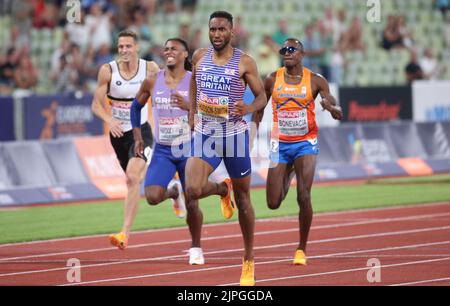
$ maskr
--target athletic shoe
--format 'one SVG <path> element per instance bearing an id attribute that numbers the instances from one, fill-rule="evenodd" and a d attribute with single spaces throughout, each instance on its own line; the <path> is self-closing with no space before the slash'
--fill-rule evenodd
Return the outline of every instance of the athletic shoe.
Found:
<path id="1" fill-rule="evenodd" d="M 231 180 L 230 178 L 226 178 L 223 182 L 227 185 L 228 191 L 227 195 L 225 197 L 221 197 L 220 202 L 221 200 L 221 207 L 222 215 L 223 215 L 225 219 L 230 219 L 233 215 L 233 214 L 236 209 L 236 207 L 231 195 L 232 189 L 232 185 Z"/>
<path id="2" fill-rule="evenodd" d="M 202 249 L 198 247 L 194 247 L 189 249 L 189 264 L 192 265 L 203 265 L 205 262 L 203 254 Z"/>
<path id="3" fill-rule="evenodd" d="M 120 232 L 120 233 L 110 235 L 109 238 L 109 240 L 111 244 L 117 247 L 121 250 L 123 250 L 127 247 L 128 243 L 128 238 L 124 232 Z"/>
<path id="4" fill-rule="evenodd" d="M 306 266 L 307 264 L 307 258 L 303 250 L 296 250 L 296 251 L 293 262 L 294 265 L 302 265 Z"/>
<path id="5" fill-rule="evenodd" d="M 178 181 L 173 181 L 169 184 L 168 188 L 173 188 L 174 186 L 178 189 L 179 195 L 177 199 L 171 199 L 173 205 L 172 206 L 173 210 L 175 214 L 178 218 L 184 218 L 186 215 L 186 210 L 184 194 L 182 188 L 181 183 Z"/>
<path id="6" fill-rule="evenodd" d="M 244 260 L 243 262 L 241 278 L 240 279 L 240 286 L 254 286 L 255 284 L 254 271 L 254 261 L 252 260 Z"/>

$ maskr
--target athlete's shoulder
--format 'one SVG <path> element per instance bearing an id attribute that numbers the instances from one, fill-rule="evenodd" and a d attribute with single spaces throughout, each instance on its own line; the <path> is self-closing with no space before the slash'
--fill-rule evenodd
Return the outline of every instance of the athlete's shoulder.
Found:
<path id="1" fill-rule="evenodd" d="M 275 72 L 269 73 L 266 77 L 266 79 L 270 79 L 275 80 L 277 76 L 278 72 L 278 69 L 277 71 L 273 71 Z"/>
<path id="2" fill-rule="evenodd" d="M 193 54 L 192 58 L 192 62 L 194 65 L 207 53 L 208 49 L 209 48 L 198 48 Z"/>
<path id="3" fill-rule="evenodd" d="M 104 63 L 100 68 L 98 72 L 98 78 L 101 79 L 110 79 L 112 75 L 112 69 L 110 64 L 108 63 Z"/>
<path id="4" fill-rule="evenodd" d="M 316 73 L 312 71 L 309 70 L 311 75 L 311 80 L 312 82 L 323 83 L 328 83 L 328 82 L 325 77 L 318 73 Z"/>
<path id="5" fill-rule="evenodd" d="M 157 73 L 160 69 L 156 62 L 154 61 L 150 61 L 144 60 L 146 63 L 147 67 L 147 71 L 150 73 Z"/>
<path id="6" fill-rule="evenodd" d="M 239 49 L 235 49 L 238 50 L 236 51 L 241 53 L 241 60 L 244 62 L 252 63 L 252 62 L 256 63 L 255 59 L 249 54 Z"/>

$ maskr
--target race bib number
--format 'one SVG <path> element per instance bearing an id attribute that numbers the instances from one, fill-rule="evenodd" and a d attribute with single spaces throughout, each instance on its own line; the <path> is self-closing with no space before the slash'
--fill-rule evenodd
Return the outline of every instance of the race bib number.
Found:
<path id="1" fill-rule="evenodd" d="M 280 133 L 285 135 L 292 136 L 303 136 L 309 133 L 308 123 L 307 110 L 303 109 L 304 110 L 292 111 L 280 111 L 278 114 L 278 125 Z"/>
<path id="2" fill-rule="evenodd" d="M 189 140 L 190 132 L 190 128 L 188 122 L 188 115 L 178 117 L 160 117 L 159 122 L 159 132 L 160 142 L 171 143 L 176 140 L 178 142 L 184 142 Z"/>
<path id="3" fill-rule="evenodd" d="M 112 117 L 122 123 L 122 127 L 125 131 L 131 128 L 130 113 L 130 103 L 114 103 L 112 106 Z"/>
<path id="4" fill-rule="evenodd" d="M 200 116 L 204 119 L 211 121 L 222 122 L 227 121 L 229 117 L 228 113 L 228 109 L 229 97 L 218 97 L 210 98 L 201 93 L 200 98 L 198 105 L 198 111 Z"/>

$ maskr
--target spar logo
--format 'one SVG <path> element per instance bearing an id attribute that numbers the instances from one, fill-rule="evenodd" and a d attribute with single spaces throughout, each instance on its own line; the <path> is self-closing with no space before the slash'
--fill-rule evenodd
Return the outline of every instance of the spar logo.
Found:
<path id="1" fill-rule="evenodd" d="M 227 97 L 209 97 L 206 95 L 202 93 L 200 95 L 200 101 L 201 101 L 210 105 L 224 106 L 228 105 L 229 101 L 229 98 Z"/>
<path id="2" fill-rule="evenodd" d="M 288 119 L 292 119 L 299 118 L 301 117 L 299 112 L 287 111 L 282 111 L 284 112 L 279 112 L 278 118 Z"/>
<path id="3" fill-rule="evenodd" d="M 183 121 L 183 118 L 160 118 L 159 123 L 161 125 L 178 125 L 182 123 L 186 123 L 184 119 Z"/>

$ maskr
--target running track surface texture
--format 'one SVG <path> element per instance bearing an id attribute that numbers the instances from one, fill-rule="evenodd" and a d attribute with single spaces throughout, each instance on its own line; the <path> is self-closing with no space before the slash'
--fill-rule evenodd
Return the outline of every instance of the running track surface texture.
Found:
<path id="1" fill-rule="evenodd" d="M 294 217 L 257 220 L 255 235 L 255 273 L 257 286 L 351 285 L 450 285 L 450 203 L 431 204 L 319 214 L 314 217 L 308 247 L 308 266 L 292 266 L 292 259 L 298 243 L 298 219 Z M 0 285 L 102 285 L 195 286 L 238 285 L 241 271 L 243 245 L 238 222 L 227 223 L 204 226 L 202 245 L 206 261 L 206 265 L 196 266 L 188 265 L 187 251 L 191 242 L 187 227 L 171 229 L 155 230 L 132 233 L 129 246 L 124 252 L 110 246 L 106 235 L 13 244 L 0 245 Z M 78 274 L 80 282 L 76 282 Z"/>

